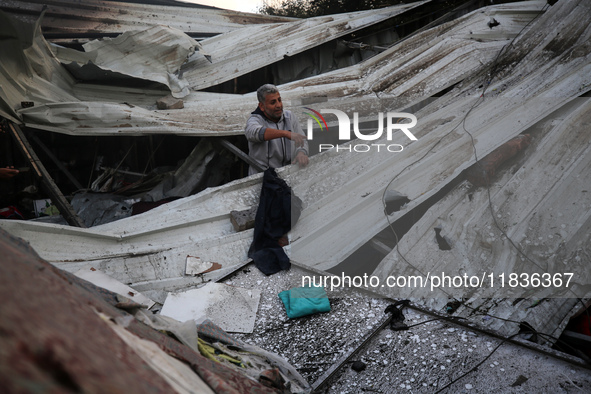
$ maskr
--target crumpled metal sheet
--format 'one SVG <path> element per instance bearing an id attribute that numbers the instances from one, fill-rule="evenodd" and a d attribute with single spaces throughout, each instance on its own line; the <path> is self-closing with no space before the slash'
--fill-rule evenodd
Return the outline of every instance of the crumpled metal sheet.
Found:
<path id="1" fill-rule="evenodd" d="M 499 73 L 489 88 L 482 104 L 475 106 L 482 92 L 483 76 L 505 43 L 484 43 L 490 55 L 482 65 L 473 70 L 465 70 L 464 83 L 415 114 L 420 121 L 419 140 L 405 146 L 404 151 L 394 155 L 373 157 L 332 151 L 313 157 L 305 171 L 290 166 L 279 171 L 306 205 L 299 223 L 292 231 L 292 256 L 300 254 L 299 262 L 329 269 L 388 225 L 383 213 L 381 192 L 397 173 L 395 188 L 411 200 L 408 209 L 412 209 L 443 188 L 474 162 L 474 148 L 480 158 L 509 139 L 533 127 L 554 111 L 561 110 L 591 87 L 589 39 L 591 32 L 585 16 L 589 14 L 589 6 L 585 1 L 559 2 L 529 25 L 505 57 L 500 57 Z M 252 233 L 233 233 L 227 215 L 230 210 L 248 208 L 256 202 L 260 179 L 254 176 L 172 203 L 151 213 L 163 219 L 157 222 L 150 216 L 139 216 L 93 229 L 76 229 L 37 224 L 0 223 L 4 227 L 30 240 L 47 258 L 69 270 L 77 267 L 65 259 L 101 261 L 115 272 L 119 280 L 157 286 L 165 280 L 183 285 L 181 276 L 187 254 L 218 261 L 222 255 L 231 265 L 245 256 Z M 512 200 L 511 193 L 531 187 L 527 182 L 540 180 L 549 173 L 548 182 L 556 180 L 557 190 L 568 182 L 587 178 L 576 174 L 590 169 L 586 152 L 571 158 L 579 163 L 563 170 L 551 162 L 542 165 L 531 178 L 532 168 L 522 169 L 525 178 L 515 180 L 515 189 L 507 188 L 507 196 L 494 196 L 506 211 L 526 218 L 510 233 L 518 242 L 527 232 L 520 226 L 528 226 L 531 215 Z M 354 77 L 346 74 L 352 70 L 342 70 L 337 73 L 292 84 L 290 88 L 299 89 L 343 91 Z M 416 43 L 416 48 L 405 53 L 409 60 L 425 57 L 422 50 L 433 43 L 423 41 L 441 34 L 444 47 L 447 34 L 456 34 L 451 23 L 407 42 L 404 47 Z M 412 66 L 411 77 L 429 76 L 434 79 L 445 79 L 448 70 L 433 63 L 431 69 L 414 69 L 419 64 L 410 62 L 388 70 L 388 74 L 406 77 Z M 464 259 L 478 259 L 488 246 L 484 229 L 478 239 L 467 228 L 463 241 L 470 253 L 458 255 L 462 261 L 452 261 L 456 270 Z M 589 206 L 585 201 L 585 211 L 575 217 L 584 222 L 577 228 L 563 222 L 567 246 L 588 240 Z M 503 244 L 502 237 L 495 235 L 496 259 L 512 259 L 510 264 L 522 262 L 514 250 Z M 565 130 L 584 130 L 585 121 L 578 123 L 570 116 L 561 127 Z M 551 193 L 541 202 L 546 208 L 559 206 L 560 194 Z M 392 92 L 404 85 L 413 86 L 409 79 L 394 80 L 383 86 Z M 466 112 L 472 112 L 465 126 L 473 135 L 475 147 L 461 125 Z M 406 241 L 410 247 L 421 242 L 424 232 L 418 232 Z M 146 270 L 145 257 L 136 257 L 141 251 L 156 262 L 154 269 Z M 553 211 L 546 209 L 535 214 L 547 216 L 539 224 L 551 223 Z M 426 269 L 429 259 L 416 254 L 412 261 Z M 444 220 L 444 234 L 456 240 L 449 228 Z M 461 57 L 473 58 L 479 53 L 462 51 Z M 383 276 L 391 273 L 391 265 L 378 272 Z M 542 9 L 546 2 L 526 2 Z M 458 216 L 468 204 L 460 204 L 455 212 Z M 463 220 L 454 223 L 461 236 Z M 383 52 L 380 64 L 386 65 L 389 60 Z M 69 245 L 68 255 L 64 257 L 62 245 Z M 487 20 L 471 20 L 469 15 L 463 21 L 474 23 Z M 429 238 L 435 236 L 428 222 Z M 558 245 L 555 234 L 542 234 L 554 236 L 553 247 Z M 572 154 L 567 146 L 565 159 Z M 557 144 L 549 144 L 554 148 L 565 149 Z M 562 319 L 567 315 L 561 306 Z M 475 48 L 478 44 L 466 38 Z M 424 85 L 423 95 L 430 90 Z M 322 80 L 324 85 L 312 86 Z M 569 177 L 564 171 L 572 171 Z"/>
<path id="2" fill-rule="evenodd" d="M 42 36 L 38 20 L 36 24 L 28 25 L 11 19 L 8 15 L 0 11 L 0 115 L 14 121 L 20 122 L 20 117 L 17 113 L 23 101 L 42 102 L 60 102 L 76 100 L 71 91 L 74 81 L 72 77 L 53 56 Z"/>
<path id="3" fill-rule="evenodd" d="M 325 96 L 325 107 L 338 109 L 347 112 L 373 113 L 384 110 L 381 106 L 404 108 L 438 92 L 465 78 L 472 70 L 492 61 L 502 46 L 523 27 L 523 26 L 545 2 L 534 1 L 523 4 L 499 7 L 472 14 L 412 38 L 358 65 L 281 86 L 282 96 L 286 105 L 301 117 L 304 103 L 317 96 Z M 75 84 L 73 88 L 46 92 L 38 101 L 23 93 L 11 102 L 18 103 L 23 100 L 35 101 L 35 107 L 21 111 L 22 120 L 30 126 L 51 131 L 77 135 L 137 135 L 153 133 L 171 133 L 197 136 L 242 134 L 245 120 L 256 104 L 255 94 L 239 95 L 193 92 L 184 98 L 184 110 L 154 111 L 154 104 L 150 105 L 150 97 L 154 101 L 169 93 L 143 89 L 132 89 L 106 85 L 96 86 Z M 214 48 L 211 65 L 200 55 L 203 67 L 232 66 L 241 73 L 252 64 L 243 61 L 252 57 L 233 57 L 227 61 L 219 57 L 229 48 Z M 302 22 L 296 22 L 293 32 L 287 31 L 288 36 L 282 39 L 286 46 L 273 49 L 286 53 L 303 47 L 291 48 L 305 38 Z M 273 25 L 253 26 L 252 32 L 259 34 L 273 28 L 284 31 L 288 24 Z M 491 30 L 486 24 L 491 14 L 502 22 L 502 33 Z M 334 27 L 325 29 L 315 21 L 309 31 L 340 34 Z M 339 20 L 346 21 L 345 15 L 360 19 L 380 16 L 354 13 L 338 15 Z M 235 36 L 222 36 L 218 39 L 235 49 L 235 43 L 227 39 L 244 37 L 235 32 Z M 39 108 L 54 93 L 58 102 Z M 41 83 L 33 86 L 31 81 L 26 93 L 41 89 Z M 471 38 L 476 33 L 480 40 L 488 36 L 486 44 Z M 79 104 L 72 94 L 84 101 L 93 102 Z M 241 30 L 245 37 L 251 27 Z M 270 52 L 272 47 L 260 50 Z M 70 99 L 59 95 L 69 94 Z M 14 82 L 6 81 L 9 87 Z"/>
<path id="4" fill-rule="evenodd" d="M 191 135 L 199 133 L 191 123 L 179 122 L 170 119 L 165 114 L 124 103 L 86 102 L 73 101 L 75 102 L 47 103 L 17 111 L 27 126 L 62 133 L 76 135 L 137 135 L 174 133 Z"/>
<path id="5" fill-rule="evenodd" d="M 196 90 L 204 89 L 231 80 L 236 77 L 246 74 L 283 59 L 364 28 L 386 20 L 430 1 L 426 0 L 413 3 L 393 6 L 374 10 L 346 13 L 327 16 L 322 16 L 284 23 L 263 25 L 253 25 L 214 37 L 203 40 L 202 45 L 211 54 L 212 63 L 205 62 L 203 58 L 194 55 L 182 69 L 191 87 Z"/>
<path id="6" fill-rule="evenodd" d="M 82 41 L 90 35 L 105 35 L 120 34 L 127 31 L 142 29 L 158 24 L 169 26 L 185 32 L 193 36 L 207 37 L 241 28 L 246 25 L 275 23 L 293 20 L 293 18 L 246 13 L 195 4 L 171 1 L 169 5 L 156 4 L 147 4 L 138 0 L 121 2 L 105 0 L 46 0 L 42 2 L 21 0 L 3 0 L 0 4 L 0 9 L 20 19 L 34 18 L 41 14 L 43 8 L 47 7 L 46 16 L 41 25 L 45 33 L 53 36 L 55 41 Z"/>
<path id="7" fill-rule="evenodd" d="M 57 57 L 64 63 L 70 63 L 69 68 L 73 68 L 91 63 L 97 66 L 102 70 L 107 70 L 142 79 L 161 83 L 168 86 L 173 96 L 179 98 L 186 96 L 189 92 L 188 82 L 183 78 L 179 76 L 181 66 L 192 55 L 196 53 L 202 56 L 210 56 L 203 51 L 201 44 L 181 31 L 176 29 L 160 25 L 156 25 L 143 30 L 131 31 L 126 32 L 114 38 L 106 38 L 91 41 L 83 45 L 85 52 L 81 52 L 67 48 L 59 48 L 56 52 Z"/>
<path id="8" fill-rule="evenodd" d="M 71 77 L 69 83 L 57 89 L 43 80 L 43 76 L 54 74 L 44 72 L 40 81 L 23 79 L 27 86 L 9 100 L 16 111 L 21 101 L 33 101 L 36 106 L 20 110 L 16 116 L 28 126 L 51 131 L 77 135 L 105 134 L 132 135 L 169 132 L 188 135 L 233 135 L 242 133 L 244 118 L 249 111 L 243 102 L 236 110 L 241 113 L 235 117 L 228 109 L 234 110 L 234 103 L 221 106 L 200 95 L 191 95 L 186 98 L 185 110 L 165 111 L 153 111 L 154 106 L 146 106 L 143 98 L 141 107 L 132 104 L 139 94 L 117 86 L 102 85 L 113 93 L 108 101 L 79 102 L 73 95 L 79 91 Z M 315 18 L 309 21 L 301 21 L 272 25 L 259 25 L 242 29 L 240 34 L 224 36 L 220 43 L 210 42 L 208 47 L 216 50 L 212 55 L 213 64 L 198 53 L 193 55 L 189 63 L 181 69 L 192 88 L 209 86 L 226 80 L 234 75 L 243 75 L 253 70 L 281 59 L 285 56 L 296 53 L 399 14 L 413 6 L 398 6 L 377 10 Z M 188 51 L 177 53 L 173 61 L 168 63 L 169 44 L 167 39 L 155 48 L 151 46 L 152 40 L 141 41 L 143 48 L 126 43 L 118 47 L 109 45 L 106 51 L 105 41 L 89 44 L 88 48 L 95 52 L 88 56 L 75 51 L 59 48 L 55 51 L 62 59 L 83 64 L 93 59 L 107 69 L 164 83 L 179 95 L 186 94 L 186 86 L 171 72 L 160 72 L 161 67 L 140 67 L 146 57 L 165 59 L 166 66 L 174 72 Z M 42 48 L 30 56 L 23 56 L 23 61 L 28 63 L 47 62 L 55 63 L 55 56 L 46 50 L 47 45 L 38 31 L 35 48 Z M 269 30 L 277 37 L 277 43 L 263 50 L 270 56 L 262 56 L 257 49 L 261 41 L 267 46 Z M 181 41 L 193 44 L 194 40 L 178 32 L 175 36 Z M 125 55 L 132 50 L 137 59 L 127 62 Z M 162 29 L 150 29 L 158 39 Z M 123 38 L 108 41 L 112 43 L 125 42 Z M 11 87 L 15 82 L 7 79 L 5 84 Z M 256 34 L 262 38 L 253 40 L 250 34 Z M 143 32 L 141 37 L 149 37 L 151 32 Z M 232 96 L 232 101 L 245 101 Z M 136 37 L 131 32 L 124 37 Z M 41 95 L 30 95 L 36 91 L 40 91 Z M 206 80 L 198 82 L 205 74 Z M 250 45 L 243 45 L 247 39 Z M 162 91 L 162 97 L 169 92 Z"/>

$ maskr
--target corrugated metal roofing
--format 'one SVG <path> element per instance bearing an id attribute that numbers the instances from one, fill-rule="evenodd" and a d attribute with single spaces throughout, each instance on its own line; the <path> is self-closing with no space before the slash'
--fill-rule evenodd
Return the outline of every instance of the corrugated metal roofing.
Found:
<path id="1" fill-rule="evenodd" d="M 291 233 L 290 256 L 299 263 L 325 269 L 333 267 L 389 224 L 383 212 L 382 193 L 394 178 L 393 187 L 410 198 L 409 206 L 389 218 L 392 222 L 434 195 L 474 163 L 474 152 L 480 158 L 521 132 L 537 133 L 534 148 L 514 174 L 507 173 L 491 187 L 492 213 L 488 210 L 487 191 L 474 190 L 472 201 L 466 201 L 465 183 L 438 203 L 401 239 L 400 247 L 405 256 L 424 271 L 464 272 L 494 268 L 513 273 L 526 267 L 519 252 L 493 228 L 491 214 L 501 221 L 511 239 L 522 243 L 527 253 L 550 269 L 577 270 L 587 275 L 591 204 L 586 189 L 589 184 L 589 133 L 574 134 L 571 130 L 585 130 L 589 103 L 575 100 L 591 88 L 590 5 L 584 1 L 570 1 L 548 7 L 544 1 L 491 7 L 409 39 L 369 63 L 372 67 L 355 67 L 280 87 L 291 103 L 326 91 L 328 100 L 322 106 L 375 116 L 378 108 L 399 109 L 418 102 L 455 82 L 462 82 L 447 94 L 415 113 L 420 122 L 414 130 L 420 140 L 404 145 L 403 153 L 368 155 L 331 151 L 312 157 L 310 166 L 303 171 L 290 166 L 279 171 L 305 203 L 304 213 Z M 37 223 L 1 222 L 1 226 L 31 242 L 44 258 L 70 271 L 95 265 L 123 282 L 158 291 L 186 286 L 190 281 L 182 275 L 187 254 L 222 263 L 226 269 L 244 261 L 253 232 L 234 233 L 229 220 L 229 212 L 256 206 L 261 176 L 254 176 L 168 204 L 144 214 L 90 229 L 78 229 Z M 219 123 L 217 130 L 242 123 L 252 104 L 243 101 L 252 95 L 233 97 L 215 94 L 216 102 L 190 101 L 182 115 L 187 123 L 209 119 L 209 124 Z M 398 273 L 408 274 L 408 267 L 393 250 L 376 271 L 381 278 Z M 573 300 L 558 306 L 545 326 L 535 328 L 553 335 L 569 315 Z M 455 241 L 453 251 L 441 251 L 434 245 L 432 227 L 442 223 L 445 234 Z M 521 319 L 535 318 L 538 323 L 549 311 L 538 307 L 519 310 L 497 309 L 500 314 L 514 314 Z M 508 29 L 503 34 L 482 26 L 493 12 Z M 500 292 L 484 295 L 497 298 L 516 298 L 525 294 Z M 496 66 L 491 83 L 482 99 L 483 87 L 494 61 Z M 547 10 L 543 16 L 525 12 L 530 9 Z M 360 90 L 351 80 L 363 77 Z M 491 41 L 480 42 L 488 29 Z M 581 274 L 580 281 L 583 285 L 591 279 Z M 565 212 L 555 211 L 565 201 Z M 478 40 L 470 37 L 478 27 Z M 446 51 L 446 37 L 452 49 Z M 507 39 L 519 35 L 514 43 Z M 379 98 L 369 102 L 370 94 Z M 390 59 L 398 54 L 400 62 Z M 200 92 L 196 97 L 209 97 Z"/>
<path id="2" fill-rule="evenodd" d="M 493 9 L 464 18 L 426 32 L 358 65 L 282 86 L 283 97 L 286 104 L 297 111 L 304 100 L 323 95 L 330 100 L 326 105 L 346 111 L 356 110 L 361 105 L 369 110 L 383 106 L 383 100 L 390 100 L 386 105 L 402 108 L 417 102 L 465 78 L 472 69 L 493 60 L 507 38 L 512 38 L 533 16 L 531 11 L 541 9 L 541 2 L 529 2 L 516 7 L 501 6 L 498 12 Z M 103 86 L 80 85 L 70 81 L 61 91 L 52 83 L 51 91 L 41 91 L 38 82 L 26 92 L 7 99 L 13 108 L 19 108 L 20 101 L 35 101 L 35 107 L 18 111 L 26 125 L 55 132 L 80 135 L 136 135 L 161 132 L 190 135 L 226 135 L 241 134 L 247 115 L 257 103 L 254 95 L 228 95 L 193 93 L 184 98 L 185 109 L 172 111 L 155 111 L 155 101 L 167 92 Z M 225 65 L 235 67 L 239 74 L 246 73 L 252 65 L 244 59 L 256 59 L 259 52 L 253 51 L 247 56 L 235 58 Z M 489 29 L 486 23 L 493 14 L 503 22 L 498 31 Z M 52 58 L 44 62 L 52 67 L 45 75 L 65 74 Z M 71 97 L 55 103 L 49 97 L 53 95 Z M 254 26 L 254 30 L 266 31 L 270 26 Z M 12 85 L 14 78 L 3 82 L 4 87 Z M 29 76 L 22 76 L 20 84 L 26 84 Z M 299 35 L 285 37 L 299 42 Z M 205 65 L 209 64 L 200 54 L 196 54 Z M 218 65 L 214 51 L 212 67 Z M 470 32 L 479 36 L 478 41 L 472 38 Z M 325 29 L 320 25 L 316 25 L 317 32 Z M 276 50 L 286 50 L 290 48 L 278 46 Z M 41 44 L 37 54 L 44 49 Z M 488 37 L 482 44 L 482 37 Z M 79 103 L 73 96 L 83 101 Z M 79 114 L 72 118 L 71 113 Z"/>
<path id="3" fill-rule="evenodd" d="M 186 62 L 187 58 L 197 52 L 200 57 L 208 56 L 199 43 L 182 32 L 162 25 L 155 25 L 145 30 L 137 31 L 128 31 L 115 38 L 105 38 L 101 40 L 93 40 L 83 45 L 84 52 L 62 47 L 56 47 L 52 48 L 57 57 L 76 75 L 80 71 L 79 67 L 93 68 L 92 77 L 96 80 L 109 71 L 149 81 L 160 83 L 168 87 L 174 97 L 185 97 L 189 92 L 189 87 L 186 80 L 178 77 L 181 65 Z M 112 75 L 107 73 L 107 77 L 101 78 L 107 83 Z"/>
<path id="4" fill-rule="evenodd" d="M 255 25 L 201 41 L 203 46 L 212 58 L 212 63 L 207 62 L 201 55 L 191 59 L 183 67 L 183 74 L 193 89 L 200 90 L 219 84 L 324 43 L 354 32 L 360 29 L 386 20 L 430 1 L 426 0 L 406 5 L 399 5 L 380 9 L 311 18 L 305 20 L 260 26 Z"/>
<path id="5" fill-rule="evenodd" d="M 24 52 L 22 62 L 43 64 L 43 68 L 33 82 L 30 75 L 18 70 L 0 82 L 9 89 L 15 84 L 29 86 L 23 89 L 8 90 L 4 99 L 13 110 L 3 115 L 22 119 L 26 125 L 45 130 L 77 135 L 135 135 L 155 133 L 170 133 L 190 135 L 218 135 L 241 134 L 246 111 L 243 102 L 238 117 L 228 117 L 221 107 L 203 95 L 190 95 L 185 98 L 185 109 L 178 111 L 154 111 L 156 99 L 165 95 L 167 91 L 157 92 L 152 105 L 145 106 L 146 96 L 136 93 L 126 94 L 126 88 L 112 86 L 109 102 L 82 102 L 73 97 L 79 90 L 75 81 L 68 75 L 63 76 L 65 83 L 53 86 L 54 74 L 66 74 L 37 32 L 35 43 L 32 48 Z M 288 55 L 297 53 L 399 14 L 424 2 L 411 5 L 395 6 L 384 9 L 337 15 L 333 17 L 318 17 L 309 20 L 270 25 L 256 25 L 203 42 L 203 48 L 211 57 L 211 64 L 200 51 L 192 56 L 179 73 L 168 72 L 156 63 L 149 67 L 143 62 L 138 63 L 119 62 L 113 70 L 112 59 L 101 59 L 94 55 L 77 54 L 70 50 L 55 50 L 66 64 L 74 60 L 81 62 L 92 60 L 99 66 L 126 74 L 164 82 L 172 86 L 175 96 L 184 88 L 199 89 L 220 83 L 277 61 Z M 135 56 L 153 53 L 153 57 L 167 59 L 173 42 L 179 38 L 174 29 L 168 29 L 171 33 L 165 45 L 154 47 L 151 40 L 144 40 L 145 48 L 129 40 L 112 40 L 113 48 L 120 53 L 131 53 Z M 21 101 L 33 101 L 35 107 L 20 109 Z M 149 36 L 149 30 L 143 33 L 133 33 L 134 37 Z M 182 58 L 175 55 L 173 69 Z M 51 97 L 68 96 L 68 99 L 52 100 Z M 261 56 L 261 51 L 255 50 L 262 46 L 267 56 Z M 41 85 L 37 77 L 48 79 Z M 10 25 L 5 25 L 5 30 L 10 31 Z M 235 101 L 241 101 L 239 96 L 234 96 Z M 141 104 L 135 102 L 139 96 Z"/>
<path id="6" fill-rule="evenodd" d="M 206 37 L 231 31 L 252 24 L 284 22 L 293 19 L 232 11 L 179 2 L 168 2 L 175 5 L 158 5 L 127 2 L 92 0 L 79 1 L 73 0 L 45 1 L 39 2 L 33 1 L 3 0 L 0 4 L 0 9 L 19 19 L 39 16 L 46 5 L 46 15 L 41 26 L 48 37 L 73 39 L 80 38 L 84 39 L 101 37 L 107 35 L 116 35 L 129 31 L 140 30 L 159 24 L 180 30 L 194 37 Z"/>

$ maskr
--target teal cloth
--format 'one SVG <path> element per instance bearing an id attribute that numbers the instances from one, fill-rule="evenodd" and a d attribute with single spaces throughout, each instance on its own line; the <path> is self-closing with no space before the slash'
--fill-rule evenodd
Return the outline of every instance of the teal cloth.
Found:
<path id="1" fill-rule="evenodd" d="M 284 305 L 289 318 L 296 318 L 322 312 L 329 312 L 331 309 L 330 303 L 326 292 L 323 287 L 300 287 L 284 291 L 278 294 Z"/>

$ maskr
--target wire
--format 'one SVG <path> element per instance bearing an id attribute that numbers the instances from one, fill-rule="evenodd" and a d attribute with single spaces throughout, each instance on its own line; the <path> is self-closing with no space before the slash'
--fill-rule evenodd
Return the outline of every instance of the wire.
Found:
<path id="1" fill-rule="evenodd" d="M 502 345 L 516 336 L 521 333 L 517 333 L 503 339 L 486 357 L 470 369 L 460 376 L 456 378 L 443 387 L 434 393 L 439 393 L 448 388 L 466 376 L 475 371 L 499 349 Z"/>
<path id="2" fill-rule="evenodd" d="M 473 136 L 465 127 L 465 122 L 472 111 L 484 101 L 484 95 L 489 85 L 495 77 L 498 61 L 505 49 L 511 47 L 515 41 L 527 27 L 537 19 L 546 9 L 549 5 L 546 3 L 534 18 L 531 19 L 518 33 L 511 41 L 510 43 L 503 46 L 492 63 L 489 81 L 483 85 L 483 90 L 481 95 L 468 110 L 460 122 L 444 135 L 422 156 L 413 162 L 406 166 L 389 181 L 384 190 L 382 197 L 382 202 L 384 206 L 384 211 L 388 224 L 396 239 L 396 249 L 401 258 L 410 266 L 425 277 L 425 274 L 415 266 L 409 262 L 399 249 L 399 240 L 386 209 L 385 195 L 390 186 L 402 173 L 415 164 L 423 159 L 452 132 L 454 131 L 461 125 L 464 130 L 470 137 L 474 153 L 476 164 L 482 167 L 482 165 L 479 161 Z M 501 227 L 496 220 L 490 194 L 490 185 L 485 177 L 489 204 L 489 208 L 495 225 L 510 242 L 513 247 L 522 255 L 539 268 L 544 271 L 541 267 L 521 250 Z M 459 302 L 465 307 L 477 311 L 477 309 L 467 305 L 444 290 L 440 289 L 452 299 Z M 486 314 L 497 319 L 518 324 L 522 323 L 516 321 Z"/>
<path id="3" fill-rule="evenodd" d="M 415 161 L 406 166 L 389 181 L 382 195 L 382 202 L 384 206 L 384 211 L 388 224 L 396 239 L 396 249 L 401 258 L 411 267 L 424 276 L 426 275 L 406 259 L 400 250 L 398 237 L 388 215 L 385 200 L 385 195 L 390 186 L 402 173 L 415 164 L 422 160 L 452 132 L 461 124 L 464 131 L 469 135 L 473 149 L 476 164 L 482 168 L 482 164 L 479 161 L 473 135 L 466 128 L 466 121 L 471 112 L 484 101 L 484 96 L 488 87 L 497 74 L 498 61 L 505 50 L 511 47 L 515 41 L 529 25 L 535 21 L 542 14 L 550 4 L 546 3 L 534 18 L 529 21 L 510 42 L 502 47 L 492 64 L 489 79 L 483 86 L 482 94 L 469 109 L 464 116 L 462 120 L 447 133 L 440 138 L 427 152 Z M 495 225 L 520 255 L 543 271 L 547 271 L 538 264 L 519 248 L 506 232 L 499 224 L 496 219 L 490 192 L 490 185 L 487 177 L 485 177 L 489 209 Z M 507 341 L 519 334 L 518 333 L 511 336 L 504 338 L 491 353 L 475 366 L 468 371 L 452 381 L 437 392 L 438 393 L 448 388 L 455 383 L 475 370 L 494 354 L 497 349 Z M 459 302 L 463 306 L 478 313 L 478 310 L 457 299 L 444 290 L 440 289 L 452 299 Z M 492 318 L 520 325 L 522 322 L 486 314 Z M 552 339 L 557 342 L 564 342 L 559 339 L 546 334 L 540 333 L 534 330 L 535 333 Z M 408 328 L 429 322 L 426 321 L 411 326 Z M 585 305 L 581 299 L 576 297 L 583 305 L 585 308 Z M 439 319 L 428 320 L 430 321 L 439 320 Z M 566 289 L 568 290 L 574 293 L 571 289 Z"/>
<path id="4" fill-rule="evenodd" d="M 475 164 L 483 170 L 482 163 L 479 161 L 473 135 L 466 129 L 465 123 L 469 115 L 473 109 L 480 105 L 480 98 L 484 99 L 484 96 L 486 91 L 497 74 L 498 61 L 505 48 L 510 48 L 523 31 L 543 13 L 545 12 L 550 5 L 546 3 L 534 18 L 531 19 L 518 33 L 511 41 L 510 43 L 503 46 L 497 55 L 492 65 L 489 81 L 483 85 L 483 90 L 481 96 L 477 102 L 477 104 L 472 106 L 466 114 L 461 123 L 464 131 L 470 137 L 476 163 Z M 492 202 L 490 190 L 490 184 L 487 176 L 485 176 L 488 206 L 495 226 L 521 256 L 547 274 L 547 267 L 546 269 L 542 267 L 528 255 L 511 239 L 505 230 L 501 227 L 496 218 Z M 568 288 L 566 290 L 572 293 L 582 304 L 586 311 L 589 316 L 589 312 L 583 302 L 572 289 Z"/>
<path id="5" fill-rule="evenodd" d="M 438 321 L 442 320 L 444 318 L 433 318 L 435 319 L 431 319 L 424 321 L 408 326 L 407 325 L 407 329 L 408 329 L 424 324 L 431 322 Z"/>
<path id="6" fill-rule="evenodd" d="M 146 172 L 151 161 L 154 167 L 155 166 L 155 162 L 154 164 L 153 159 L 156 153 L 159 149 L 163 142 L 164 142 L 166 135 L 163 137 L 162 137 L 159 143 L 156 148 L 152 151 L 150 156 L 148 159 L 145 167 L 143 173 L 146 174 Z"/>

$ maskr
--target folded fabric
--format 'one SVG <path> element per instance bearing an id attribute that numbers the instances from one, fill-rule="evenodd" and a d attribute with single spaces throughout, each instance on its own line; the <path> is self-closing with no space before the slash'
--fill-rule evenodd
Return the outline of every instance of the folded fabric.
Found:
<path id="1" fill-rule="evenodd" d="M 255 224 L 252 242 L 248 251 L 248 257 L 253 259 L 256 267 L 266 275 L 271 275 L 282 270 L 288 270 L 291 265 L 289 258 L 278 242 L 282 237 L 286 235 L 297 222 L 300 216 L 302 208 L 302 201 L 294 194 L 292 190 L 283 179 L 279 178 L 273 168 L 268 168 L 264 173 L 258 209 L 255 218 Z"/>
<path id="2" fill-rule="evenodd" d="M 322 312 L 327 312 L 331 310 L 329 299 L 323 287 L 300 287 L 284 291 L 278 294 L 284 305 L 289 318 L 296 318 Z"/>

